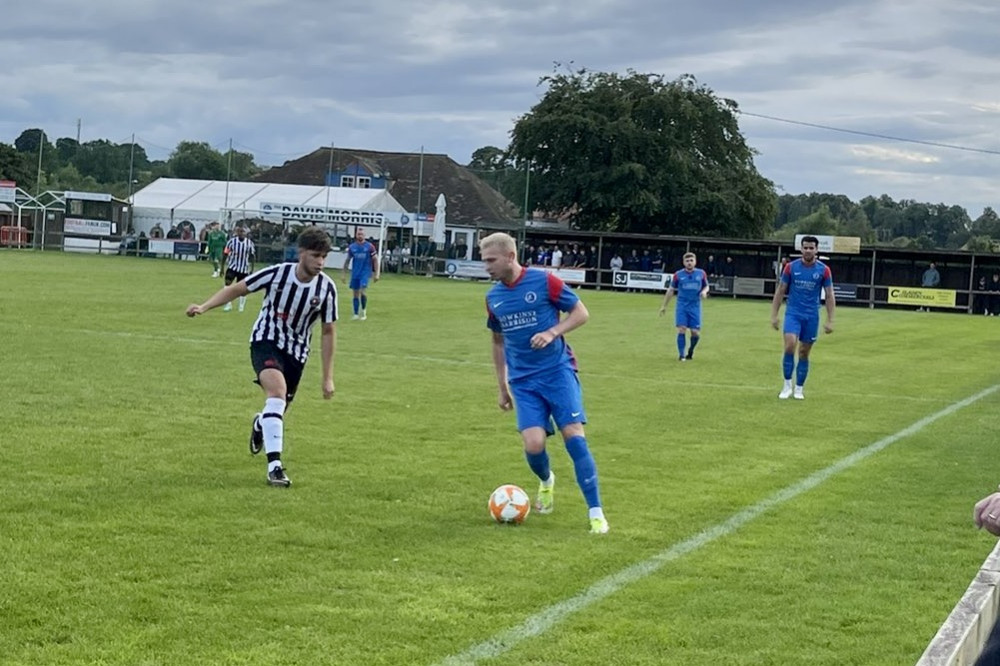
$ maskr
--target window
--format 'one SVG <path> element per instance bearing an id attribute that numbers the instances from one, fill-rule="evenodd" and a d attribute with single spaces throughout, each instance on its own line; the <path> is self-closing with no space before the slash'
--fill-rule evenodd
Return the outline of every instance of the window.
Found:
<path id="1" fill-rule="evenodd" d="M 342 175 L 340 181 L 340 187 L 354 187 L 355 181 L 353 176 L 346 175 Z"/>
<path id="2" fill-rule="evenodd" d="M 371 188 L 371 178 L 366 176 L 357 176 L 356 187 L 360 188 L 367 189 Z"/>

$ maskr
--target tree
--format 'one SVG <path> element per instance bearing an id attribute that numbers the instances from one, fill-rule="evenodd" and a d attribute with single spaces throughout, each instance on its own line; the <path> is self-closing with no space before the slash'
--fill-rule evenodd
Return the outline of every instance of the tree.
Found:
<path id="1" fill-rule="evenodd" d="M 35 190 L 36 182 L 36 170 L 28 157 L 9 144 L 0 143 L 0 179 L 15 181 L 19 187 L 27 191 Z"/>
<path id="2" fill-rule="evenodd" d="M 990 207 L 985 207 L 982 214 L 971 224 L 971 231 L 974 236 L 987 236 L 996 239 L 1000 239 L 1000 216 Z"/>
<path id="3" fill-rule="evenodd" d="M 640 74 L 630 70 L 626 76 L 581 70 L 569 73 L 555 73 L 540 80 L 549 87 L 540 102 L 516 121 L 507 155 L 517 164 L 530 163 L 539 183 L 541 207 L 554 212 L 569 212 L 579 228 L 640 232 L 681 233 L 738 237 L 760 237 L 770 229 L 778 211 L 773 184 L 758 173 L 753 163 L 754 151 L 744 142 L 736 119 L 737 107 L 734 101 L 719 98 L 688 74 L 668 83 L 659 75 Z"/>
<path id="4" fill-rule="evenodd" d="M 173 176 L 179 178 L 215 180 L 225 179 L 227 174 L 227 157 L 213 148 L 207 142 L 181 141 L 168 159 L 170 171 Z"/>

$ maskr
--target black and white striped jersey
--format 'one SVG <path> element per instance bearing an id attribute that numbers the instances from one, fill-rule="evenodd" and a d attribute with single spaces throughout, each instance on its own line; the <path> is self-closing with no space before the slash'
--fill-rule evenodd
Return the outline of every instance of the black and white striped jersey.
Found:
<path id="1" fill-rule="evenodd" d="M 228 261 L 227 268 L 235 273 L 246 274 L 250 273 L 250 265 L 255 251 L 255 247 L 252 241 L 247 237 L 242 238 L 235 236 L 227 241 L 225 248 L 228 256 Z"/>
<path id="2" fill-rule="evenodd" d="M 252 330 L 250 342 L 269 341 L 304 364 L 308 357 L 312 326 L 318 318 L 325 324 L 337 321 L 337 289 L 333 280 L 325 273 L 321 273 L 309 283 L 303 283 L 296 276 L 297 263 L 289 262 L 270 266 L 260 270 L 247 277 L 245 282 L 250 292 L 265 290 L 262 307 Z"/>

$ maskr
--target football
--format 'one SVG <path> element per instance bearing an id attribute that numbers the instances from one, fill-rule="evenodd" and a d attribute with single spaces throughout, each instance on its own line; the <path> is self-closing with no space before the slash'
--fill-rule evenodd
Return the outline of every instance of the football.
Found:
<path id="1" fill-rule="evenodd" d="M 521 488 L 512 484 L 505 484 L 495 489 L 490 496 L 488 505 L 490 514 L 497 523 L 518 524 L 522 523 L 530 512 L 530 499 L 527 493 Z"/>

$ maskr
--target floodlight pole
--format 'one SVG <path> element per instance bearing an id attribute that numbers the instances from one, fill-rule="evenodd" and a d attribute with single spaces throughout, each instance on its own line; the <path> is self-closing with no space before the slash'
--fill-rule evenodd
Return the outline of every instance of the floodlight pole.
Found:
<path id="1" fill-rule="evenodd" d="M 524 209 L 523 213 L 525 222 L 527 222 L 529 218 L 528 215 L 529 195 L 530 177 L 530 159 L 526 163 L 526 177 L 525 188 L 524 205 Z"/>

